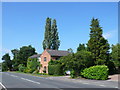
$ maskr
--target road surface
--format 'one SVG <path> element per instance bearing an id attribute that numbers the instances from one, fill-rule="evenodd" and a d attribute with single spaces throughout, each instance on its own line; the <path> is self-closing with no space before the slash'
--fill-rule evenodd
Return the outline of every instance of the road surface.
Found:
<path id="1" fill-rule="evenodd" d="M 109 88 L 108 87 L 101 86 L 88 84 L 89 83 L 76 83 L 72 81 L 68 81 L 56 80 L 50 79 L 46 77 L 39 77 L 26 74 L 17 73 L 7 72 L 2 72 L 2 80 L 1 84 L 8 89 L 13 88 L 25 88 L 23 89 L 28 88 L 34 88 L 32 89 L 37 88 L 53 88 L 50 90 L 68 90 L 68 88 L 77 88 L 79 90 L 79 88 L 86 88 L 85 90 L 89 90 L 87 88 L 102 88 L 102 89 L 103 90 L 103 88 Z M 109 90 L 111 89 L 107 89 Z M 111 90 L 113 90 L 112 88 Z"/>

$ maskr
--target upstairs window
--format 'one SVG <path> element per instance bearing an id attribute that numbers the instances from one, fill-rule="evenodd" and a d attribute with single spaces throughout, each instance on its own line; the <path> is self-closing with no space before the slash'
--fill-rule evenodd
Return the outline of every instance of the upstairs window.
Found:
<path id="1" fill-rule="evenodd" d="M 47 61 L 47 59 L 48 58 L 44 57 L 44 61 Z"/>

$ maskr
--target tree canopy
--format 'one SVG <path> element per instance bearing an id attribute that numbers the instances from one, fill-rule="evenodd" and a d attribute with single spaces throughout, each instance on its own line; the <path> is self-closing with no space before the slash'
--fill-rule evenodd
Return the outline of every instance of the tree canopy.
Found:
<path id="1" fill-rule="evenodd" d="M 8 53 L 5 54 L 5 56 L 4 54 L 2 58 L 3 62 L 2 67 L 3 71 L 11 70 L 12 68 L 12 62 Z"/>
<path id="2" fill-rule="evenodd" d="M 60 45 L 60 42 L 57 30 L 58 30 L 57 27 L 56 21 L 54 18 L 52 25 L 51 24 L 51 18 L 48 17 L 46 20 L 45 31 L 43 43 L 43 49 L 46 50 L 44 49 L 49 49 L 58 50 Z"/>
<path id="3" fill-rule="evenodd" d="M 109 49 L 110 49 L 108 41 L 102 36 L 103 32 L 102 27 L 100 27 L 99 22 L 99 21 L 100 20 L 96 19 L 93 18 L 91 22 L 91 23 L 90 27 L 91 25 L 90 31 L 91 29 L 90 34 L 90 38 L 87 45 L 88 46 L 88 50 L 94 54 L 94 59 L 93 59 L 95 64 L 97 65 L 101 65 L 107 63 L 107 62 L 109 59 Z"/>

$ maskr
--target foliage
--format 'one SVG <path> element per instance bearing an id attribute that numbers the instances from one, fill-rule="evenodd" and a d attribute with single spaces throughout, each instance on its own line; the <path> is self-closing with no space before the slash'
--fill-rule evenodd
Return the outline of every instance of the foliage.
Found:
<path id="1" fill-rule="evenodd" d="M 27 72 L 32 73 L 39 68 L 37 67 L 40 67 L 40 63 L 39 63 L 37 58 L 28 58 L 27 63 L 27 70 L 28 68 Z"/>
<path id="2" fill-rule="evenodd" d="M 85 44 L 79 44 L 79 48 L 78 46 L 77 51 L 86 50 Z"/>
<path id="3" fill-rule="evenodd" d="M 58 35 L 57 28 L 56 21 L 54 18 L 53 23 L 51 27 L 51 18 L 48 17 L 46 20 L 45 33 L 44 35 L 43 46 L 44 51 L 45 49 L 49 49 L 58 50 L 58 49 L 60 45 L 59 36 Z"/>
<path id="4" fill-rule="evenodd" d="M 103 65 L 96 65 L 98 66 L 94 66 L 84 69 L 82 73 L 80 74 L 84 76 L 83 77 L 90 79 L 103 80 L 109 79 L 108 78 L 108 70 L 109 70 L 107 66 Z"/>
<path id="5" fill-rule="evenodd" d="M 21 50 L 16 49 L 12 50 L 11 51 L 13 55 L 13 61 L 12 59 L 13 63 L 13 68 L 14 70 L 18 70 L 18 68 L 19 64 L 23 64 L 26 68 L 27 64 L 27 59 L 31 56 L 35 54 L 36 54 L 35 49 L 36 48 L 34 48 L 30 45 L 28 46 L 24 46 L 19 49 Z"/>
<path id="6" fill-rule="evenodd" d="M 72 48 L 69 48 L 67 51 L 70 53 L 74 53 Z"/>
<path id="7" fill-rule="evenodd" d="M 116 73 L 117 71 L 115 65 L 111 59 L 110 61 L 108 61 L 106 65 L 108 66 L 109 70 L 109 75 L 112 75 Z"/>
<path id="8" fill-rule="evenodd" d="M 12 66 L 13 64 L 13 70 L 17 70 L 15 71 L 19 70 L 18 67 L 20 63 L 20 61 L 18 57 L 19 55 L 19 50 L 18 49 L 15 49 L 11 50 L 11 51 L 13 55 Z"/>
<path id="9" fill-rule="evenodd" d="M 114 63 L 116 68 L 119 70 L 120 70 L 120 44 L 119 43 L 115 45 L 112 45 L 111 60 L 112 62 L 113 60 L 113 64 Z"/>
<path id="10" fill-rule="evenodd" d="M 63 75 L 63 73 L 62 66 L 59 64 L 55 65 L 49 65 L 48 68 L 48 74 L 51 75 Z"/>
<path id="11" fill-rule="evenodd" d="M 20 64 L 18 67 L 20 72 L 22 72 L 27 68 L 22 64 Z"/>
<path id="12" fill-rule="evenodd" d="M 3 71 L 7 71 L 12 69 L 12 60 L 11 62 L 10 57 L 8 53 L 6 53 L 6 54 L 2 56 L 3 64 L 2 62 L 3 66 L 2 69 L 3 67 Z"/>
<path id="13" fill-rule="evenodd" d="M 50 65 L 54 65 L 59 64 L 60 61 L 58 60 L 53 60 L 51 59 L 48 64 Z"/>
<path id="14" fill-rule="evenodd" d="M 63 68 L 61 64 L 60 60 L 50 60 L 48 64 L 48 74 L 51 75 L 63 75 Z"/>
<path id="15" fill-rule="evenodd" d="M 92 59 L 93 57 L 91 53 L 91 52 L 85 50 L 81 50 L 83 51 L 80 51 L 74 54 L 70 54 L 67 56 L 63 56 L 65 57 L 60 58 L 61 66 L 62 64 L 63 68 L 64 71 L 69 70 L 73 72 L 75 73 L 72 75 L 76 75 L 72 77 L 74 77 L 78 76 L 80 74 L 80 70 L 81 71 L 85 68 L 93 65 Z"/>
<path id="16" fill-rule="evenodd" d="M 2 71 L 7 71 L 8 69 L 8 68 L 5 62 L 2 62 Z"/>
<path id="17" fill-rule="evenodd" d="M 97 65 L 101 65 L 107 63 L 108 60 L 109 62 L 109 53 L 108 49 L 109 51 L 109 46 L 108 41 L 101 35 L 103 34 L 102 27 L 100 27 L 99 22 L 99 21 L 100 20 L 96 19 L 93 18 L 91 22 L 91 23 L 90 27 L 91 26 L 90 30 L 91 28 L 90 34 L 90 38 L 87 45 L 88 46 L 88 50 L 94 54 L 94 59 L 93 59 L 95 64 Z"/>
<path id="18" fill-rule="evenodd" d="M 39 72 L 39 70 L 37 69 L 32 73 L 34 74 L 38 74 Z"/>
<path id="19" fill-rule="evenodd" d="M 52 43 L 52 47 L 50 47 L 54 50 L 58 50 L 59 46 L 60 46 L 60 42 L 57 30 L 56 20 L 54 18 L 51 30 Z"/>
<path id="20" fill-rule="evenodd" d="M 73 69 L 70 73 L 71 78 L 75 78 L 76 77 L 75 72 Z"/>

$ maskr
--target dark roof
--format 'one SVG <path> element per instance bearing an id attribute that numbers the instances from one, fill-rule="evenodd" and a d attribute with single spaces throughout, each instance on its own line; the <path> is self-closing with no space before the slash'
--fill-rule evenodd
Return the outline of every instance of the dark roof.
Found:
<path id="1" fill-rule="evenodd" d="M 41 54 L 35 54 L 37 55 L 33 55 L 28 58 L 37 58 L 41 56 Z"/>
<path id="2" fill-rule="evenodd" d="M 47 49 L 46 51 L 52 56 L 68 56 L 66 55 L 71 54 L 67 51 L 57 50 L 53 50 Z"/>

